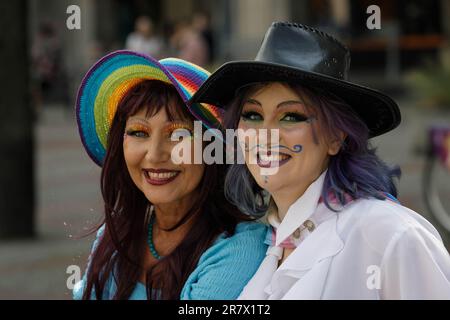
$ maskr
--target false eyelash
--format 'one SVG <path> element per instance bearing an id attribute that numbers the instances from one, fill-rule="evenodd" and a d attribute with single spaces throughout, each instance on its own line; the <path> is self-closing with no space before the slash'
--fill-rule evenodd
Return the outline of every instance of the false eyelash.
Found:
<path id="1" fill-rule="evenodd" d="M 167 130 L 168 133 L 172 133 L 174 131 L 178 129 L 185 129 L 189 131 L 192 135 L 193 130 L 192 127 L 186 124 L 180 123 L 173 123 L 169 125 L 166 130 Z"/>
<path id="2" fill-rule="evenodd" d="M 295 112 L 287 112 L 289 113 L 285 113 L 281 119 L 282 119 L 287 116 L 289 116 L 299 119 L 296 121 L 301 122 L 306 122 L 310 121 L 310 117 L 307 116 L 303 114 Z"/>
<path id="3" fill-rule="evenodd" d="M 258 116 L 262 118 L 261 114 L 255 111 L 246 111 L 248 112 L 243 112 L 241 116 L 243 119 L 248 120 L 255 121 L 259 121 L 262 119 L 256 120 L 252 120 L 248 117 L 251 115 L 253 115 L 253 114 Z"/>
<path id="4" fill-rule="evenodd" d="M 125 134 L 129 135 L 133 135 L 133 133 L 139 132 L 143 132 L 148 133 L 148 131 L 149 131 L 147 127 L 142 125 L 137 124 L 133 124 L 135 125 L 132 125 L 128 128 L 125 130 Z"/>
<path id="5" fill-rule="evenodd" d="M 148 133 L 146 131 L 138 130 L 129 130 L 125 133 L 124 138 L 125 140 L 128 137 L 132 137 L 143 138 L 148 137 Z M 138 135 L 139 133 L 143 133 L 145 135 Z"/>

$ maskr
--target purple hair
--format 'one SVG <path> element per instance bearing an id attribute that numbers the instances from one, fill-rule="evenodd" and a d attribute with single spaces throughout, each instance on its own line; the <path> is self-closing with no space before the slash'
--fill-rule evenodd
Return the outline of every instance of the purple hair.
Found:
<path id="1" fill-rule="evenodd" d="M 339 205 L 344 206 L 348 201 L 348 196 L 353 200 L 364 198 L 374 198 L 383 200 L 390 196 L 397 197 L 397 189 L 393 180 L 400 177 L 401 172 L 398 166 L 390 167 L 379 158 L 376 153 L 376 148 L 372 147 L 369 140 L 369 130 L 367 126 L 349 105 L 338 97 L 321 89 L 290 83 L 285 84 L 293 90 L 305 101 L 305 105 L 316 115 L 319 121 L 312 124 L 315 142 L 319 143 L 314 126 L 318 123 L 327 140 L 341 139 L 338 133 L 343 132 L 346 136 L 338 153 L 330 158 L 328 167 L 322 191 L 322 198 L 326 206 L 333 211 L 339 211 L 330 205 L 333 199 L 337 199 Z M 245 213 L 257 216 L 264 214 L 268 207 L 267 202 L 260 201 L 264 196 L 264 192 L 249 173 L 245 165 L 232 165 L 229 170 L 225 182 L 225 190 L 227 198 Z M 267 85 L 267 82 L 246 88 L 239 92 L 229 107 L 225 119 L 226 128 L 237 128 L 244 101 L 250 94 Z"/>
<path id="2" fill-rule="evenodd" d="M 401 174 L 399 166 L 390 167 L 377 156 L 375 148 L 371 146 L 369 139 L 369 130 L 367 126 L 348 104 L 338 97 L 319 89 L 301 87 L 296 85 L 289 86 L 298 93 L 303 91 L 307 95 L 319 116 L 322 128 L 330 139 L 339 139 L 338 132 L 344 132 L 346 136 L 339 152 L 330 158 L 329 164 L 322 191 L 322 196 L 327 207 L 333 210 L 330 205 L 329 201 L 330 192 L 342 206 L 346 204 L 345 193 L 355 200 L 361 198 L 374 198 L 382 200 L 386 199 L 388 193 L 397 198 L 397 189 L 394 182 L 394 178 L 399 178 Z"/>

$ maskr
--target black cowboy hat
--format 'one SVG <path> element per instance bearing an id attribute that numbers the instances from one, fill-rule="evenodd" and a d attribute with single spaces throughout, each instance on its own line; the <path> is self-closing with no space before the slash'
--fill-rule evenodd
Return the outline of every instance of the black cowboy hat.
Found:
<path id="1" fill-rule="evenodd" d="M 229 62 L 223 65 L 209 77 L 191 99 L 190 103 L 199 102 L 212 104 L 225 109 L 239 88 L 252 83 L 263 82 L 293 82 L 321 88 L 339 97 L 348 103 L 366 124 L 369 129 L 370 137 L 378 136 L 391 130 L 398 126 L 401 120 L 400 112 L 397 104 L 388 96 L 378 91 L 352 83 L 347 81 L 350 62 L 350 53 L 347 47 L 331 36 L 318 30 L 305 25 L 292 23 L 274 22 L 266 33 L 260 49 L 254 61 L 237 61 Z"/>

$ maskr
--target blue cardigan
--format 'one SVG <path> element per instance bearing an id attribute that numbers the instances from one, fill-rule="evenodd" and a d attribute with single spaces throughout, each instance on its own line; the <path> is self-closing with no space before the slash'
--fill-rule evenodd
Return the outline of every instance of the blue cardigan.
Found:
<path id="1" fill-rule="evenodd" d="M 234 235 L 228 238 L 222 233 L 208 250 L 201 255 L 197 266 L 188 278 L 182 290 L 180 299 L 185 300 L 232 300 L 237 298 L 244 287 L 254 274 L 265 256 L 268 247 L 264 242 L 267 231 L 267 226 L 257 222 L 243 222 L 238 224 Z M 138 282 L 129 298 L 131 300 L 143 300 L 147 299 L 145 284 Z M 105 285 L 102 298 L 106 300 L 113 298 L 116 290 L 116 283 L 111 275 Z M 82 299 L 83 292 L 86 284 L 86 272 L 82 280 L 76 284 L 73 290 L 73 299 Z M 104 226 L 97 231 L 97 237 L 92 247 L 92 253 L 98 244 L 99 238 L 103 232 Z M 95 299 L 94 291 L 90 298 Z"/>

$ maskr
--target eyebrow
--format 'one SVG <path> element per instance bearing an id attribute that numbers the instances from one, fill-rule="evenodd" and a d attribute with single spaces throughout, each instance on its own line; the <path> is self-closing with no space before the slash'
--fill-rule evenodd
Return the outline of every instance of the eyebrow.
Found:
<path id="1" fill-rule="evenodd" d="M 139 122 L 143 124 L 148 125 L 148 122 L 143 118 L 136 118 L 130 117 L 127 121 L 127 123 L 132 122 Z"/>
<path id="2" fill-rule="evenodd" d="M 149 122 L 144 118 L 139 117 L 133 118 L 130 117 L 127 121 L 126 123 L 126 127 L 130 125 L 138 124 L 139 125 L 143 125 L 145 127 L 150 128 L 151 126 Z"/>
<path id="3" fill-rule="evenodd" d="M 175 119 L 172 121 L 169 120 L 164 123 L 165 128 L 166 127 L 172 124 L 186 124 L 189 126 L 193 126 L 188 122 L 190 121 L 179 119 Z M 146 126 L 148 126 L 150 125 L 146 119 L 145 118 L 137 117 L 136 118 L 130 117 L 127 122 L 132 122 L 130 123 L 136 122 Z"/>
<path id="4" fill-rule="evenodd" d="M 295 104 L 299 104 L 303 106 L 304 106 L 304 103 L 298 100 L 288 100 L 279 103 L 276 108 L 278 109 L 278 108 Z M 249 103 L 257 105 L 261 107 L 262 107 L 262 103 L 255 99 L 248 99 L 243 103 Z"/>

